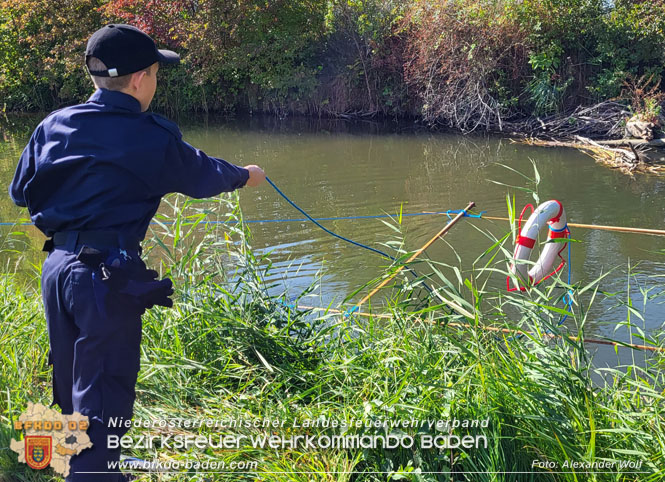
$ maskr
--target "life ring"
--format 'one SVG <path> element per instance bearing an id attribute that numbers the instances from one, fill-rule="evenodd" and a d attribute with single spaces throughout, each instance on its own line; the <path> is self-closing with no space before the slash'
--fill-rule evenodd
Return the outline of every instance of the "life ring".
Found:
<path id="1" fill-rule="evenodd" d="M 518 232 L 510 272 L 518 278 L 514 282 L 515 288 L 511 289 L 509 280 L 507 282 L 509 291 L 520 290 L 526 290 L 525 286 L 520 286 L 519 281 L 526 282 L 531 286 L 536 284 L 559 272 L 566 262 L 561 256 L 561 252 L 566 248 L 567 243 L 549 242 L 553 239 L 562 238 L 569 238 L 570 234 L 567 224 L 565 211 L 561 203 L 555 199 L 543 203 L 534 210 L 532 204 L 526 205 L 519 217 Z M 541 252 L 539 259 L 530 269 L 528 264 L 519 261 L 528 261 L 541 228 L 549 224 L 547 241 Z M 533 212 L 522 229 L 521 225 L 523 215 L 529 206 Z M 557 257 L 562 261 L 557 268 L 551 271 Z"/>

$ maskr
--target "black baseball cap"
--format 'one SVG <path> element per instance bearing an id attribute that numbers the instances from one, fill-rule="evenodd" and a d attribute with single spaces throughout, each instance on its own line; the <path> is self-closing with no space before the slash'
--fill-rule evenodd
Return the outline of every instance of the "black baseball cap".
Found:
<path id="1" fill-rule="evenodd" d="M 107 66 L 107 70 L 95 71 L 89 70 L 90 75 L 102 77 L 115 77 L 127 75 L 144 69 L 157 62 L 169 64 L 179 63 L 181 57 L 173 51 L 157 49 L 156 44 L 150 36 L 134 26 L 122 24 L 109 24 L 95 32 L 88 41 L 86 51 L 86 62 L 91 57 L 96 57 Z"/>

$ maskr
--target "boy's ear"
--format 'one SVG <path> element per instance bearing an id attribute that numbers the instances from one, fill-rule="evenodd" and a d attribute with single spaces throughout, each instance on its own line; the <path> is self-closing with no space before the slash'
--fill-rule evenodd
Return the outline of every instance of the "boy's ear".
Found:
<path id="1" fill-rule="evenodd" d="M 141 71 L 133 73 L 130 81 L 130 85 L 134 90 L 138 90 L 140 88 L 142 80 L 147 74 L 146 70 L 141 70 Z"/>

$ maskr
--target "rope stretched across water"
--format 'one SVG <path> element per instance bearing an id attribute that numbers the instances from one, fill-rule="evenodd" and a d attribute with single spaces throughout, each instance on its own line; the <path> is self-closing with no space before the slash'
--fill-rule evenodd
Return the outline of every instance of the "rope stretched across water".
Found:
<path id="1" fill-rule="evenodd" d="M 414 260 L 428 248 L 432 244 L 438 239 L 442 238 L 467 212 L 475 206 L 475 202 L 471 201 L 465 209 L 458 211 L 457 215 L 453 219 L 448 214 L 449 221 L 440 231 L 412 255 L 405 263 L 409 263 Z M 357 310 L 375 294 L 397 276 L 397 275 L 406 264 L 404 264 L 397 269 L 392 275 L 387 278 L 360 301 L 352 309 Z M 433 294 L 446 304 L 460 313 L 472 317 L 470 313 L 456 303 L 443 297 L 437 291 L 432 291 Z"/>
<path id="2" fill-rule="evenodd" d="M 368 215 L 346 216 L 312 218 L 317 221 L 361 220 L 370 219 L 394 219 L 396 216 L 388 214 L 381 214 L 377 215 Z M 308 218 L 286 218 L 282 219 L 258 219 L 252 220 L 244 219 L 242 222 L 248 224 L 278 223 L 304 222 L 311 220 Z M 446 211 L 407 213 L 400 214 L 401 217 L 405 217 L 428 216 L 457 214 L 460 210 L 446 210 Z M 235 220 L 229 220 L 223 221 L 212 220 L 208 221 L 201 221 L 197 223 L 202 225 L 211 224 L 237 224 L 241 221 Z M 34 222 L 0 222 L 0 226 L 34 226 Z M 154 221 L 149 224 L 159 224 L 170 225 L 177 223 L 174 221 L 162 221 L 158 222 Z M 483 213 L 475 214 L 466 213 L 465 217 L 481 218 Z"/>
<path id="3" fill-rule="evenodd" d="M 314 221 L 360 220 L 365 219 L 371 219 L 394 218 L 395 216 L 387 214 L 382 214 L 378 215 L 342 216 L 338 217 L 304 218 L 269 219 L 247 220 L 242 221 L 247 224 L 256 223 L 280 223 Z M 567 223 L 571 227 L 586 229 L 649 235 L 665 236 L 665 230 L 654 229 L 603 225 L 595 225 L 575 223 Z M 446 211 L 426 211 L 414 213 L 404 213 L 399 216 L 403 217 L 428 216 L 457 214 L 460 210 L 448 210 Z M 464 213 L 464 217 L 477 218 L 490 220 L 509 221 L 509 218 L 484 215 L 484 211 L 477 214 Z M 13 226 L 33 226 L 34 222 L 0 222 L 0 226 L 10 227 Z M 196 223 L 201 225 L 212 224 L 236 224 L 241 221 L 229 220 L 227 221 L 203 221 Z M 174 222 L 153 222 L 150 224 L 174 224 Z"/>

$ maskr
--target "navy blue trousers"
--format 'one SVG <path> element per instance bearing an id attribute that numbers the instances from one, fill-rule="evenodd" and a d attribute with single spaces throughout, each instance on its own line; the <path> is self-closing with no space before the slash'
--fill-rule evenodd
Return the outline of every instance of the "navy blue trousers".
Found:
<path id="1" fill-rule="evenodd" d="M 42 275 L 42 292 L 46 315 L 50 345 L 50 361 L 53 365 L 53 387 L 54 403 L 60 406 L 63 414 L 78 412 L 89 417 L 88 434 L 94 446 L 72 457 L 69 476 L 65 479 L 70 482 L 116 482 L 124 480 L 118 469 L 109 468 L 109 464 L 119 460 L 120 449 L 107 449 L 107 435 L 124 435 L 128 429 L 108 428 L 108 422 L 111 417 L 132 418 L 135 395 L 135 385 L 140 365 L 141 317 L 144 310 L 121 295 L 103 293 L 92 274 L 94 270 L 76 259 L 75 250 L 58 249 L 51 250 L 43 266 Z M 130 253 L 135 263 L 142 263 L 137 253 Z"/>

